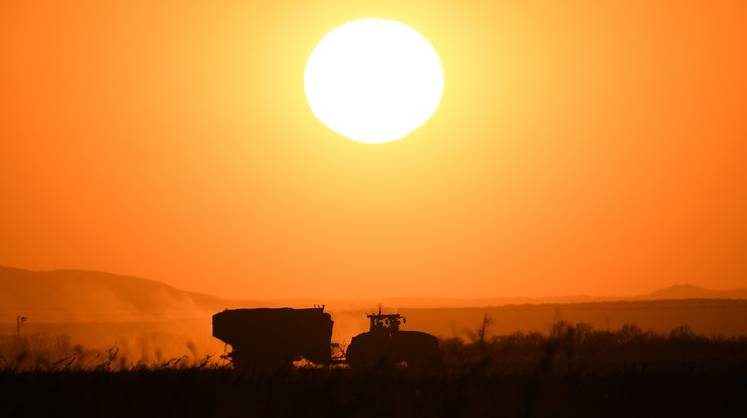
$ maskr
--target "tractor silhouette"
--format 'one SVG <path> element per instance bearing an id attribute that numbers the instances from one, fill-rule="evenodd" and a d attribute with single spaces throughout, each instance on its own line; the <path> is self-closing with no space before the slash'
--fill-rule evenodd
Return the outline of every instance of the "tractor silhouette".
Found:
<path id="1" fill-rule="evenodd" d="M 370 322 L 369 331 L 353 337 L 346 354 L 347 361 L 352 368 L 362 368 L 385 367 L 405 363 L 410 369 L 422 369 L 434 366 L 440 361 L 440 354 L 437 338 L 424 332 L 400 330 L 400 325 L 407 320 L 399 314 L 382 314 L 380 309 L 378 313 L 367 315 Z"/>
<path id="2" fill-rule="evenodd" d="M 213 315 L 213 336 L 230 345 L 233 351 L 227 355 L 236 369 L 274 370 L 290 366 L 293 361 L 302 357 L 320 365 L 328 365 L 341 359 L 333 359 L 331 353 L 331 341 L 333 322 L 329 313 L 324 312 L 324 306 L 304 309 L 278 308 L 239 309 L 227 310 Z M 427 333 L 399 330 L 405 318 L 398 314 L 384 314 L 380 312 L 367 315 L 370 322 L 369 331 L 353 337 L 345 355 L 347 363 L 353 368 L 387 367 L 406 364 L 408 368 L 423 369 L 438 364 L 440 357 L 437 338 Z"/>

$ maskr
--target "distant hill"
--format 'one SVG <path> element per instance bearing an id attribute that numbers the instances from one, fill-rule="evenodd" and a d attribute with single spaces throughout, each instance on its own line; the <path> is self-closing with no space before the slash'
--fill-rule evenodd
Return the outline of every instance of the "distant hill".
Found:
<path id="1" fill-rule="evenodd" d="M 37 272 L 0 266 L 0 323 L 14 322 L 16 315 L 24 315 L 33 318 L 35 322 L 121 322 L 160 321 L 206 317 L 227 307 L 242 305 L 251 306 L 259 303 L 251 301 L 229 301 L 208 295 L 180 290 L 160 282 L 134 277 L 92 271 L 62 270 Z"/>
<path id="2" fill-rule="evenodd" d="M 199 293 L 184 291 L 160 282 L 136 277 L 91 271 L 73 270 L 33 271 L 0 266 L 0 323 L 13 323 L 17 314 L 33 317 L 35 322 L 125 322 L 168 321 L 208 317 L 224 308 L 274 306 L 308 306 L 326 301 L 316 300 L 231 300 Z M 378 300 L 328 301 L 328 310 L 341 311 L 356 311 L 359 317 L 364 310 L 372 310 L 380 303 L 387 309 L 494 307 L 511 305 L 591 303 L 629 300 L 638 301 L 662 299 L 747 299 L 747 289 L 723 291 L 711 290 L 685 284 L 662 289 L 649 294 L 632 297 L 593 297 L 584 295 L 537 298 L 515 297 L 470 299 L 434 298 L 393 298 Z"/>
<path id="3" fill-rule="evenodd" d="M 747 289 L 721 290 L 712 290 L 688 284 L 681 284 L 658 290 L 649 294 L 641 296 L 637 299 L 747 299 Z"/>
<path id="4" fill-rule="evenodd" d="M 275 306 L 308 306 L 325 302 L 334 319 L 333 341 L 348 342 L 352 336 L 368 329 L 365 313 L 373 311 L 380 303 L 386 311 L 397 311 L 407 317 L 405 328 L 426 331 L 442 337 L 465 337 L 465 330 L 475 329 L 486 314 L 494 319 L 491 335 L 508 334 L 519 330 L 547 332 L 551 323 L 559 318 L 573 322 L 587 322 L 598 328 L 618 328 L 624 323 L 636 323 L 643 328 L 666 332 L 677 325 L 688 324 L 697 332 L 726 335 L 747 335 L 747 291 L 741 289 L 730 291 L 715 291 L 691 285 L 677 285 L 648 294 L 628 298 L 577 296 L 542 298 L 493 298 L 471 299 L 431 298 L 394 298 L 378 300 L 338 301 L 304 300 L 230 300 L 204 294 L 184 291 L 160 282 L 136 277 L 99 272 L 74 270 L 32 271 L 0 266 L 0 336 L 15 333 L 15 316 L 22 315 L 31 318 L 24 328 L 26 334 L 69 335 L 75 342 L 90 346 L 108 347 L 113 344 L 144 355 L 156 356 L 160 354 L 176 357 L 190 353 L 195 346 L 201 353 L 219 353 L 224 346 L 211 335 L 210 315 L 227 308 Z"/>
<path id="5" fill-rule="evenodd" d="M 430 308 L 487 307 L 511 305 L 540 304 L 570 304 L 621 301 L 675 300 L 686 299 L 747 299 L 747 289 L 719 290 L 713 290 L 689 284 L 679 284 L 646 294 L 631 296 L 598 296 L 578 295 L 547 297 L 511 297 L 467 299 L 431 298 L 392 298 L 381 301 L 383 305 L 404 308 Z"/>

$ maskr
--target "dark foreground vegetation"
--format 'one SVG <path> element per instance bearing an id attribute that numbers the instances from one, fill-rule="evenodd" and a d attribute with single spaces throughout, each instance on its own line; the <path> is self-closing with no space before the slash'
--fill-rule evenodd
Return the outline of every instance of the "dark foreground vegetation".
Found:
<path id="1" fill-rule="evenodd" d="M 47 360 L 36 367 L 16 367 L 6 355 L 5 369 L 0 372 L 0 417 L 58 416 L 63 417 L 393 417 L 671 417 L 747 417 L 747 338 L 709 338 L 697 336 L 684 327 L 673 330 L 670 335 L 655 335 L 629 325 L 615 332 L 595 331 L 584 325 L 556 324 L 549 335 L 524 334 L 487 338 L 489 321 L 470 336 L 470 343 L 450 339 L 442 342 L 443 358 L 442 365 L 418 373 L 405 367 L 352 370 L 344 367 L 288 369 L 269 374 L 239 372 L 214 361 L 183 360 L 147 365 L 118 362 L 116 353 L 101 358 L 99 365 Z M 27 352 L 23 365 L 34 355 Z"/>

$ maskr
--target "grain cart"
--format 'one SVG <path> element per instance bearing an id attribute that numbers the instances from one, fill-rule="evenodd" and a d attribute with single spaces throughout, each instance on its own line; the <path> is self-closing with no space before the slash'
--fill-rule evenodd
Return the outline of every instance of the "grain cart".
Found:
<path id="1" fill-rule="evenodd" d="M 305 309 L 277 308 L 238 309 L 228 310 L 212 315 L 213 336 L 232 346 L 232 351 L 228 356 L 236 368 L 243 369 L 271 370 L 289 366 L 293 360 L 303 357 L 317 364 L 327 365 L 331 363 L 331 340 L 333 324 L 330 314 L 324 312 L 324 306 Z"/>

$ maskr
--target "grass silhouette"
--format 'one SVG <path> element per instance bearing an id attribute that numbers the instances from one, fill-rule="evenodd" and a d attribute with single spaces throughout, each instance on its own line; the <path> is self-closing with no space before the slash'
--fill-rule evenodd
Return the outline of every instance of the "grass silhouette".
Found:
<path id="1" fill-rule="evenodd" d="M 524 417 L 547 416 L 575 417 L 626 416 L 747 416 L 747 337 L 723 338 L 698 336 L 682 326 L 665 335 L 644 331 L 631 324 L 614 331 L 595 330 L 584 324 L 555 323 L 548 334 L 517 334 L 488 337 L 490 323 L 487 319 L 468 341 L 452 339 L 442 341 L 443 363 L 440 368 L 419 373 L 402 367 L 361 371 L 342 367 L 316 368 L 290 368 L 272 373 L 237 372 L 216 357 L 174 359 L 146 364 L 122 360 L 119 350 L 87 350 L 64 340 L 38 338 L 34 340 L 3 339 L 0 345 L 3 361 L 0 372 L 0 416 L 165 417 L 307 416 L 312 417 Z"/>

